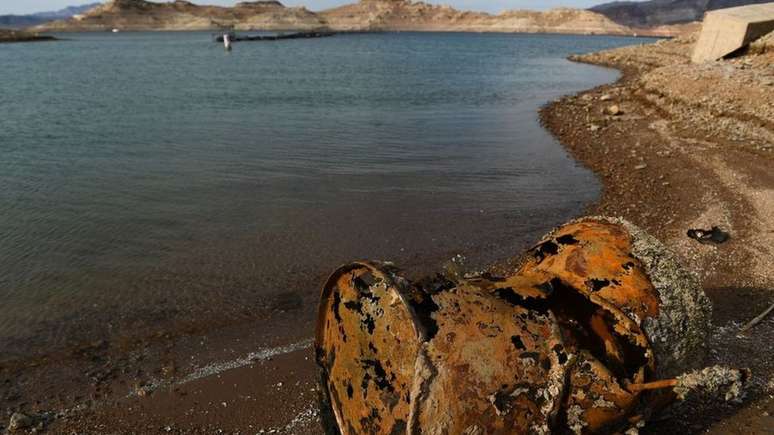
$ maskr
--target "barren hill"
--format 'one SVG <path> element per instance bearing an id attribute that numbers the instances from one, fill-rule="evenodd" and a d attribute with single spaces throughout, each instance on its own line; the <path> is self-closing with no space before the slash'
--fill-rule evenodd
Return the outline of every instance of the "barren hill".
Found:
<path id="1" fill-rule="evenodd" d="M 530 32 L 576 33 L 583 34 L 631 34 L 633 30 L 615 23 L 600 14 L 582 10 L 566 8 L 556 8 L 545 12 L 525 11 L 508 11 L 493 17 L 495 24 L 494 28 L 509 29 L 514 29 L 511 31 Z"/>
<path id="2" fill-rule="evenodd" d="M 474 31 L 535 32 L 621 34 L 630 34 L 631 30 L 615 23 L 600 14 L 576 9 L 556 9 L 545 12 L 523 11 L 509 11 L 496 15 L 477 12 L 460 11 L 448 6 L 441 6 L 407 0 L 360 0 L 359 2 L 324 11 L 320 14 L 331 28 L 338 30 L 405 30 L 428 31 Z"/>
<path id="3" fill-rule="evenodd" d="M 556 9 L 545 12 L 510 11 L 495 15 L 478 12 L 460 11 L 448 6 L 441 6 L 407 0 L 366 0 L 316 13 L 301 7 L 289 8 L 276 1 L 242 2 L 232 8 L 213 6 L 201 6 L 182 0 L 166 3 L 153 3 L 142 0 L 112 0 L 81 15 L 39 26 L 36 30 L 57 31 L 103 31 L 115 28 L 123 30 L 200 30 L 233 27 L 239 30 L 269 30 L 288 29 L 307 30 L 325 27 L 341 31 L 378 31 L 407 30 L 420 31 L 543 32 L 585 34 L 632 34 L 631 30 L 593 12 L 575 9 Z"/>
<path id="4" fill-rule="evenodd" d="M 483 13 L 458 11 L 448 6 L 438 6 L 420 2 L 413 2 L 406 0 L 362 0 L 358 2 L 320 12 L 321 17 L 327 22 L 332 29 L 346 31 L 375 30 L 467 30 L 471 27 L 479 26 L 486 22 L 488 15 Z"/>
<path id="5" fill-rule="evenodd" d="M 123 30 L 205 30 L 232 26 L 238 29 L 310 29 L 325 26 L 317 15 L 303 8 L 287 8 L 277 1 L 242 2 L 231 8 L 215 6 L 201 6 L 182 0 L 166 3 L 154 3 L 142 0 L 110 0 L 104 4 L 71 19 L 49 23 L 38 27 L 39 30 L 57 31 L 102 31 L 117 28 Z"/>

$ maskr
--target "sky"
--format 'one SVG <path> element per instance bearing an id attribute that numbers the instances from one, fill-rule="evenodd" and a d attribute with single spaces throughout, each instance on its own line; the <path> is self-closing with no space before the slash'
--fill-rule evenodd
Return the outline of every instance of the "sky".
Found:
<path id="1" fill-rule="evenodd" d="M 583 8 L 606 2 L 606 0 L 424 0 L 429 3 L 448 4 L 460 9 L 485 11 L 494 13 L 508 9 L 528 9 L 543 10 L 560 6 Z M 91 3 L 99 0 L 0 0 L 0 15 L 9 14 L 24 14 L 61 9 L 68 6 Z M 319 10 L 348 3 L 352 3 L 357 0 L 279 0 L 287 6 L 297 6 L 302 5 L 312 10 Z M 214 4 L 228 6 L 235 4 L 236 0 L 193 0 L 194 3 L 203 4 Z"/>

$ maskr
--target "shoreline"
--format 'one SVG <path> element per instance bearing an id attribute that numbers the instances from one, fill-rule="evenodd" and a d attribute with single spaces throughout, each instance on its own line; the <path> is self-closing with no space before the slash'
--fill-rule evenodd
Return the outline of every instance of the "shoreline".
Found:
<path id="1" fill-rule="evenodd" d="M 249 319 L 209 330 L 203 324 L 196 329 L 173 331 L 158 329 L 139 323 L 135 337 L 87 341 L 54 353 L 40 346 L 41 356 L 0 365 L 0 382 L 10 379 L 9 394 L 0 396 L 0 408 L 19 410 L 47 418 L 43 426 L 54 432 L 103 432 L 102 423 L 123 434 L 153 424 L 153 432 L 172 424 L 176 432 L 206 431 L 210 424 L 221 424 L 224 431 L 247 431 L 250 424 L 269 429 L 284 427 L 315 405 L 313 394 L 316 367 L 313 362 L 311 348 L 299 349 L 264 360 L 250 357 L 302 342 L 312 336 L 319 290 L 327 274 L 314 284 L 314 297 L 279 301 L 266 305 L 277 308 L 258 319 Z M 526 220 L 519 230 L 503 230 L 499 224 L 490 228 L 511 242 L 485 249 L 487 259 L 481 262 L 474 251 L 466 252 L 469 268 L 484 267 L 520 251 L 553 227 L 578 215 L 587 202 L 575 201 L 571 209 L 554 212 L 538 221 Z M 537 109 L 550 98 L 560 97 L 561 91 L 536 99 L 524 110 L 529 113 L 529 129 L 570 167 L 577 167 L 537 121 Z M 416 278 L 436 272 L 441 264 L 464 247 L 456 247 L 454 252 L 424 253 L 424 259 L 399 260 L 409 277 Z M 237 395 L 219 390 L 219 378 L 250 378 L 252 382 L 240 384 L 240 389 L 267 390 L 262 400 L 248 410 L 233 406 L 234 401 L 251 401 L 256 392 Z M 573 92 L 617 77 L 612 71 L 601 71 L 596 79 L 563 88 Z M 188 413 L 180 412 L 180 405 L 191 396 L 220 394 L 218 401 L 195 404 L 189 401 Z M 598 187 L 590 172 L 578 170 L 592 186 L 596 192 Z M 9 414 L 0 418 L 0 431 L 10 418 Z M 317 433 L 319 426 L 315 420 L 307 433 Z M 126 406 L 134 408 L 137 415 L 128 415 Z M 483 221 L 471 229 L 488 228 Z M 193 373 L 210 374 L 201 378 Z M 233 368 L 224 373 L 218 368 Z M 217 407 L 224 402 L 228 402 L 228 407 Z M 307 401 L 298 404 L 300 396 Z M 302 430 L 296 425 L 293 433 Z M 584 196 L 593 201 L 595 196 Z"/>
<path id="2" fill-rule="evenodd" d="M 574 61 L 618 69 L 622 75 L 616 82 L 562 98 L 544 106 L 540 112 L 541 122 L 578 162 L 595 173 L 604 187 L 600 199 L 587 213 L 623 217 L 661 239 L 696 274 L 714 306 L 710 363 L 751 368 L 753 377 L 747 399 L 741 405 L 689 402 L 671 407 L 660 420 L 648 423 L 641 433 L 768 434 L 774 422 L 774 364 L 771 360 L 774 320 L 760 323 L 749 337 L 736 337 L 739 327 L 769 306 L 774 298 L 774 261 L 771 249 L 761 245 L 761 238 L 768 241 L 774 232 L 774 214 L 768 213 L 774 201 L 774 155 L 764 142 L 766 126 L 758 128 L 759 120 L 734 112 L 717 110 L 724 104 L 730 107 L 738 92 L 728 92 L 707 81 L 715 68 L 733 77 L 762 63 L 764 76 L 769 61 L 747 57 L 700 67 L 689 64 L 686 55 L 692 40 L 686 39 L 570 57 Z M 731 241 L 716 245 L 703 245 L 687 237 L 687 229 L 718 226 L 731 234 Z M 727 117 L 746 128 L 733 130 L 736 135 L 717 131 L 716 124 L 726 121 Z M 690 90 L 703 97 L 697 101 L 673 96 Z M 764 89 L 760 107 L 771 101 L 772 93 Z M 673 69 L 690 75 L 675 77 Z M 658 82 L 662 75 L 675 82 Z"/>

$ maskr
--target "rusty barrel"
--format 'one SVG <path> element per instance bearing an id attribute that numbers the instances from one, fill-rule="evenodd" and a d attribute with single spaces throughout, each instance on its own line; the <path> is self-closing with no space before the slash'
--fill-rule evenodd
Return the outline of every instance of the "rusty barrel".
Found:
<path id="1" fill-rule="evenodd" d="M 669 371 L 688 369 L 692 358 L 701 356 L 709 305 L 691 277 L 660 244 L 627 222 L 606 218 L 589 218 L 572 222 L 552 232 L 523 256 L 520 268 L 509 276 L 495 277 L 488 275 L 431 285 L 408 283 L 393 267 L 371 262 L 352 263 L 337 270 L 324 285 L 317 323 L 316 347 L 323 421 L 328 433 L 355 434 L 369 433 L 450 434 L 547 433 L 567 431 L 585 433 L 624 429 L 647 416 L 653 404 L 663 401 L 665 395 L 638 388 Z M 669 339 L 674 348 L 665 354 L 666 345 L 653 346 L 653 340 Z"/>

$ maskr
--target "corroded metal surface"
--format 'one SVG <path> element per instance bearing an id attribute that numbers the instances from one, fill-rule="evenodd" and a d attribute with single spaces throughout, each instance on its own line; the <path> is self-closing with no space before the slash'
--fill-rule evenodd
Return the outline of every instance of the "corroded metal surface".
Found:
<path id="1" fill-rule="evenodd" d="M 560 227 L 527 253 L 518 272 L 506 277 L 479 276 L 468 280 L 456 275 L 453 282 L 440 277 L 413 284 L 399 277 L 395 271 L 378 264 L 356 263 L 337 270 L 325 286 L 318 320 L 317 357 L 321 370 L 323 415 L 330 433 L 486 434 L 575 432 L 592 433 L 623 430 L 643 417 L 656 402 L 663 403 L 666 395 L 651 391 L 657 361 L 642 322 L 659 317 L 661 300 L 644 266 L 632 252 L 634 242 L 626 226 L 605 219 L 586 219 Z"/>
<path id="2" fill-rule="evenodd" d="M 609 303 L 639 322 L 646 317 L 658 316 L 658 297 L 649 278 L 638 260 L 632 257 L 632 242 L 629 233 L 623 226 L 601 221 L 585 220 L 566 225 L 558 229 L 531 250 L 518 274 L 529 275 L 539 272 L 560 278 L 563 282 L 584 294 Z"/>
<path id="3" fill-rule="evenodd" d="M 550 423 L 555 419 L 560 407 L 566 372 L 571 360 L 565 351 L 558 327 L 550 312 L 532 310 L 510 303 L 504 298 L 495 297 L 472 283 L 463 283 L 454 289 L 434 295 L 433 300 L 438 307 L 433 316 L 437 324 L 437 331 L 425 347 L 428 376 L 424 388 L 417 392 L 416 420 L 423 433 L 451 434 L 474 433 L 548 433 Z"/>
<path id="4" fill-rule="evenodd" d="M 569 393 L 563 406 L 566 414 L 566 426 L 575 433 L 592 432 L 598 432 L 616 423 L 625 422 L 625 417 L 634 410 L 638 403 L 639 393 L 632 393 L 623 388 L 614 374 L 588 351 L 582 350 L 578 356 L 576 363 L 572 368 L 569 380 Z"/>
<path id="5" fill-rule="evenodd" d="M 550 276 L 552 286 L 556 289 L 562 289 L 565 294 L 559 297 L 566 303 L 557 304 L 554 309 L 560 312 L 589 302 L 598 308 L 586 307 L 583 313 L 569 311 L 565 315 L 579 322 L 601 340 L 600 344 L 604 349 L 604 357 L 598 356 L 623 379 L 633 382 L 643 382 L 646 370 L 653 370 L 655 363 L 648 338 L 642 329 L 642 321 L 659 315 L 659 296 L 643 266 L 632 254 L 632 240 L 628 231 L 621 225 L 599 220 L 583 220 L 566 225 L 558 229 L 529 251 L 525 261 L 517 274 L 521 276 Z M 576 299 L 575 303 L 569 305 L 570 299 Z"/>
<path id="6" fill-rule="evenodd" d="M 361 263 L 341 268 L 332 275 L 325 287 L 319 313 L 317 335 L 317 359 L 323 370 L 324 392 L 337 427 L 345 434 L 384 433 L 404 433 L 408 422 L 410 394 L 415 362 L 420 343 L 420 332 L 413 320 L 414 316 L 405 298 L 410 297 L 405 285 L 388 271 L 375 264 Z"/>

